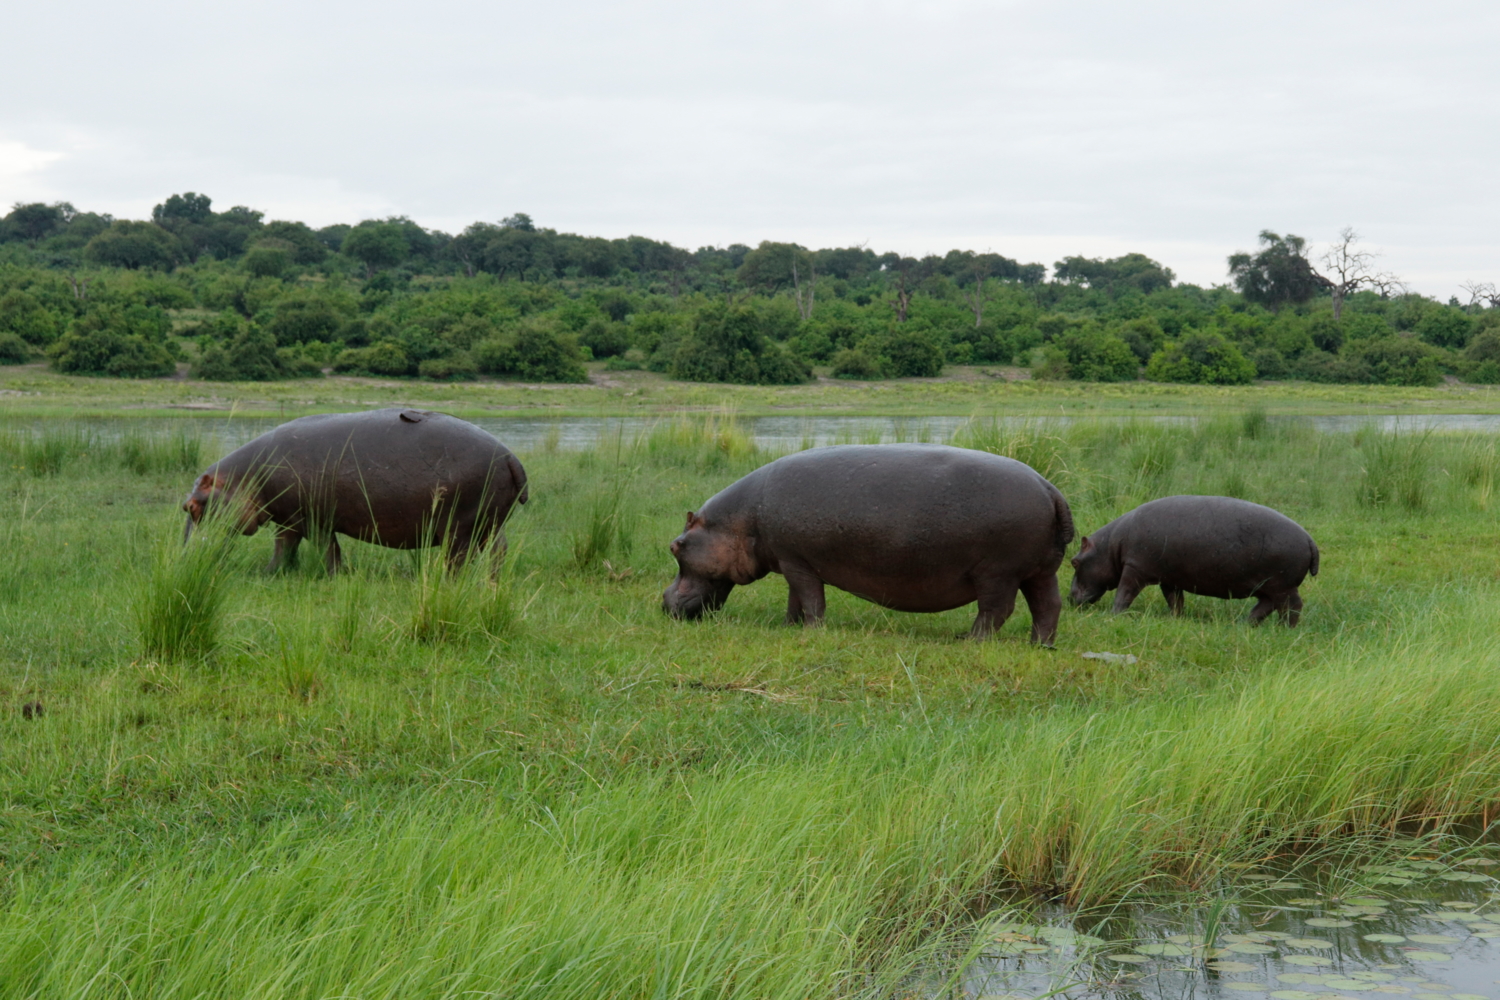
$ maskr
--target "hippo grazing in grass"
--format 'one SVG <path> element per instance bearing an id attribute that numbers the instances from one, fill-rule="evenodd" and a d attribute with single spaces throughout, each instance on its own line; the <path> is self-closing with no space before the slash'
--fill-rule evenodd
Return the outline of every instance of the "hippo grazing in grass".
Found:
<path id="1" fill-rule="evenodd" d="M 462 565 L 472 548 L 499 534 L 503 550 L 503 524 L 514 503 L 528 499 L 526 474 L 516 457 L 490 434 L 467 422 L 442 413 L 389 408 L 365 412 L 308 416 L 281 425 L 222 458 L 199 477 L 183 506 L 188 514 L 185 539 L 210 507 L 238 501 L 238 527 L 248 536 L 269 520 L 277 525 L 275 549 L 268 571 L 291 565 L 303 537 L 327 538 L 326 565 L 331 574 L 342 564 L 336 533 L 393 548 L 407 549 L 446 542 L 450 566 Z"/>
<path id="2" fill-rule="evenodd" d="M 754 471 L 708 500 L 669 547 L 680 569 L 663 596 L 664 611 L 678 618 L 695 618 L 721 607 L 735 585 L 746 585 L 774 571 L 785 576 L 789 587 L 786 622 L 819 625 L 824 620 L 826 583 L 894 610 L 938 613 L 978 601 L 971 637 L 984 637 L 999 629 L 1011 614 L 1019 588 L 1032 613 L 1031 640 L 1050 645 L 1055 638 L 1061 603 L 1056 574 L 1074 531 L 1069 504 L 1052 484 L 1021 461 L 943 445 L 826 446 L 787 456 Z"/>
<path id="3" fill-rule="evenodd" d="M 1273 509 L 1239 499 L 1215 496 L 1173 496 L 1145 503 L 1082 539 L 1080 551 L 1071 561 L 1075 574 L 1069 597 L 1075 605 L 1093 603 L 1107 590 L 1118 588 L 1112 611 L 1125 612 L 1143 588 L 1158 583 L 1173 614 L 1182 613 L 1185 593 L 1227 599 L 1260 598 L 1249 617 L 1257 625 L 1274 609 L 1290 627 L 1297 625 L 1303 603 L 1297 589 L 1308 574 L 1318 575 L 1320 550 L 1303 527 Z"/>

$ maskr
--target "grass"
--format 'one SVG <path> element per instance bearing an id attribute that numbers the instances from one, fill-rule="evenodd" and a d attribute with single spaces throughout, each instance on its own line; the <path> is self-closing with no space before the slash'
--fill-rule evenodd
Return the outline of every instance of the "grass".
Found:
<path id="1" fill-rule="evenodd" d="M 1175 620 L 1153 594 L 1128 615 L 1066 610 L 1056 652 L 1029 646 L 1024 609 L 990 643 L 957 642 L 973 611 L 901 616 L 831 591 L 825 630 L 784 629 L 780 578 L 737 589 L 722 613 L 697 625 L 669 621 L 658 610 L 683 512 L 764 461 L 727 413 L 665 421 L 641 440 L 608 439 L 591 451 L 524 454 L 533 498 L 510 522 L 511 549 L 497 583 L 483 558 L 450 575 L 436 558 L 345 542 L 349 573 L 328 581 L 316 559 L 275 578 L 259 573 L 270 539 L 203 535 L 184 551 L 178 506 L 192 473 L 128 468 L 117 449 L 80 449 L 50 474 L 0 468 L 0 522 L 9 533 L 0 572 L 0 996 L 127 997 L 778 997 L 903 995 L 993 907 L 1021 897 L 1086 905 L 1230 886 L 1239 867 L 1279 855 L 1378 849 L 1383 839 L 1490 821 L 1500 803 L 1499 530 L 1491 518 L 1497 461 L 1492 437 L 1328 434 L 1248 410 L 1170 426 L 1144 421 L 973 421 L 959 440 L 1032 461 L 1070 497 L 1082 533 L 1156 495 L 1231 490 L 1297 517 L 1318 539 L 1324 559 L 1299 629 L 1244 626 L 1245 605 L 1194 598 Z M 581 561 L 577 544 L 610 518 L 629 536 Z M 1405 502 L 1401 475 L 1419 461 L 1421 503 Z M 1135 664 L 1081 658 L 1082 651 L 1133 652 Z M 1390 500 L 1369 501 L 1377 476 L 1388 476 Z M 102 425 L 99 440 L 127 440 L 129 429 Z M 215 593 L 213 611 L 176 595 Z M 194 646 L 190 620 L 217 638 Z"/>

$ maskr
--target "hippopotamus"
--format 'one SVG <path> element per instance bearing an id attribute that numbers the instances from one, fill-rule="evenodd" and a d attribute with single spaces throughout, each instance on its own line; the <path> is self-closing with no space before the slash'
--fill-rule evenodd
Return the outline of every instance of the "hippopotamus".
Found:
<path id="1" fill-rule="evenodd" d="M 734 586 L 748 584 L 774 571 L 788 581 L 787 623 L 817 626 L 824 620 L 826 583 L 893 610 L 939 613 L 978 601 L 978 611 L 969 635 L 980 639 L 998 630 L 1012 613 L 1018 589 L 1025 597 L 1032 615 L 1031 640 L 1051 646 L 1055 638 L 1061 603 L 1056 574 L 1074 531 L 1069 505 L 1059 491 L 1036 471 L 1019 461 L 982 452 L 940 445 L 899 444 L 821 447 L 786 456 L 761 467 L 710 498 L 698 512 L 689 512 L 684 530 L 669 546 L 680 570 L 663 595 L 663 609 L 674 617 L 691 619 L 722 607 Z"/>
<path id="2" fill-rule="evenodd" d="M 1080 549 L 1071 562 L 1075 573 L 1069 596 L 1074 604 L 1094 603 L 1106 590 L 1117 589 L 1112 611 L 1125 612 L 1144 587 L 1159 584 L 1172 614 L 1182 614 L 1185 593 L 1227 599 L 1259 598 L 1249 617 L 1252 624 L 1258 624 L 1275 609 L 1290 628 L 1298 623 L 1303 605 L 1298 589 L 1307 575 L 1318 575 L 1320 553 L 1315 541 L 1299 524 L 1272 508 L 1227 496 L 1170 496 L 1145 503 L 1082 539 Z"/>
<path id="3" fill-rule="evenodd" d="M 220 459 L 199 477 L 183 505 L 188 515 L 184 539 L 210 508 L 225 507 L 236 517 L 236 526 L 248 536 L 269 520 L 277 526 L 274 554 L 267 568 L 271 572 L 293 563 L 300 540 L 310 535 L 326 542 L 325 563 L 330 574 L 338 572 L 342 559 L 337 533 L 399 550 L 446 543 L 450 566 L 461 566 L 472 549 L 499 535 L 500 552 L 504 544 L 503 525 L 514 504 L 528 501 L 527 477 L 517 457 L 486 431 L 451 415 L 410 409 L 388 408 L 363 412 L 305 416 L 280 425 Z"/>

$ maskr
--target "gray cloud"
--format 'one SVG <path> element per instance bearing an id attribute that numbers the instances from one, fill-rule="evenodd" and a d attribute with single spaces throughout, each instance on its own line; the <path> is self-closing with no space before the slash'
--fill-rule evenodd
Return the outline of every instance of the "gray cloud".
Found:
<path id="1" fill-rule="evenodd" d="M 1482 3 L 1106 3 L 820 2 L 713 5 L 661 2 L 553 4 L 271 2 L 252 7 L 66 0 L 7 14 L 11 34 L 37 43 L 11 47 L 0 71 L 0 198 L 66 198 L 80 205 L 141 217 L 168 192 L 191 189 L 316 224 L 398 212 L 448 230 L 522 210 L 556 228 L 606 235 L 641 233 L 688 245 L 778 238 L 825 246 L 861 242 L 916 253 L 968 246 L 1050 263 L 1065 253 L 1149 252 L 1198 283 L 1223 281 L 1223 258 L 1267 227 L 1325 241 L 1351 223 L 1421 290 L 1447 295 L 1465 278 L 1500 279 L 1499 206 L 1488 185 L 1498 10 Z"/>

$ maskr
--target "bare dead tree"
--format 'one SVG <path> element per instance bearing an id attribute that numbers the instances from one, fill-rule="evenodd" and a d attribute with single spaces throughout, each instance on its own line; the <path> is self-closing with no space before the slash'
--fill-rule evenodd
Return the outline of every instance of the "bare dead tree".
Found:
<path id="1" fill-rule="evenodd" d="M 1483 304 L 1493 308 L 1500 307 L 1500 293 L 1493 282 L 1480 282 L 1468 281 L 1459 286 L 1469 295 L 1469 307 Z"/>
<path id="2" fill-rule="evenodd" d="M 85 279 L 80 282 L 71 273 L 66 275 L 67 279 L 71 286 L 76 300 L 81 301 L 86 301 L 87 297 L 89 280 Z"/>
<path id="3" fill-rule="evenodd" d="M 1344 298 L 1363 287 L 1378 289 L 1383 297 L 1389 297 L 1392 291 L 1406 286 L 1393 274 L 1374 271 L 1374 263 L 1379 254 L 1356 247 L 1360 237 L 1352 227 L 1345 227 L 1339 234 L 1339 240 L 1328 248 L 1320 259 L 1326 273 L 1317 275 L 1331 294 L 1335 321 L 1340 319 Z"/>
<path id="4" fill-rule="evenodd" d="M 986 284 L 992 267 L 976 254 L 974 265 L 974 284 L 972 289 L 962 289 L 965 299 L 975 318 L 975 327 L 979 328 L 982 324 L 983 311 L 988 302 L 993 298 L 993 290 L 988 288 Z"/>

